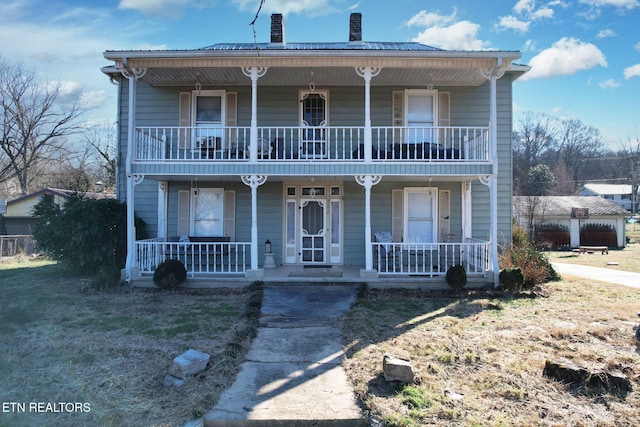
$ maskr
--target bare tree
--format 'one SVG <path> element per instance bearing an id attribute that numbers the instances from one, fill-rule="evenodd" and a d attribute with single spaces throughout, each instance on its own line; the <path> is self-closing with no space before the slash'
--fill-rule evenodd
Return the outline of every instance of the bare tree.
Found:
<path id="1" fill-rule="evenodd" d="M 101 124 L 103 125 L 94 126 L 87 130 L 83 135 L 85 142 L 96 151 L 98 158 L 99 166 L 95 172 L 103 184 L 103 189 L 113 189 L 115 185 L 117 170 L 117 160 L 115 127 L 108 124 Z"/>
<path id="2" fill-rule="evenodd" d="M 2 117 L 0 124 L 1 139 L 0 144 L 0 182 L 16 178 L 19 184 L 21 194 L 27 194 L 30 190 L 31 181 L 38 172 L 38 168 L 43 167 L 62 152 L 67 150 L 67 137 L 78 132 L 80 128 L 76 121 L 81 112 L 77 103 L 61 106 L 56 103 L 60 90 L 60 85 L 51 85 L 37 81 L 34 71 L 27 70 L 20 65 L 9 64 L 0 58 L 0 110 Z"/>
<path id="3" fill-rule="evenodd" d="M 542 159 L 546 154 L 554 149 L 556 135 L 558 130 L 556 120 L 550 116 L 540 113 L 524 112 L 514 131 L 513 136 L 514 177 L 516 194 L 521 194 L 528 178 L 529 170 L 534 166 L 540 163 Z"/>
<path id="4" fill-rule="evenodd" d="M 586 181 L 594 176 L 587 176 L 585 161 L 592 159 L 601 157 L 602 151 L 604 144 L 598 129 L 583 123 L 579 120 L 575 119 L 566 119 L 561 122 L 561 129 L 559 133 L 556 159 L 556 163 L 562 159 L 568 169 L 573 172 L 573 181 L 577 183 Z"/>
<path id="5" fill-rule="evenodd" d="M 638 192 L 640 181 L 640 136 L 636 135 L 635 138 L 629 136 L 626 140 L 621 143 L 621 147 L 619 154 L 623 161 L 632 190 L 631 211 L 635 215 L 638 211 L 638 206 L 639 202 L 638 197 Z"/>

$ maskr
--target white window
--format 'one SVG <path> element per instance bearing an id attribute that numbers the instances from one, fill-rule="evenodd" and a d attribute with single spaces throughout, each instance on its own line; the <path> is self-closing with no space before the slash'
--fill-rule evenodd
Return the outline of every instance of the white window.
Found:
<path id="1" fill-rule="evenodd" d="M 207 90 L 198 92 L 194 90 L 193 103 L 193 124 L 196 128 L 196 148 L 202 151 L 204 155 L 209 155 L 212 153 L 223 149 L 223 127 L 226 121 L 225 108 L 225 91 Z"/>
<path id="2" fill-rule="evenodd" d="M 405 188 L 404 193 L 404 232 L 403 241 L 407 243 L 432 243 L 437 241 L 436 225 L 437 211 L 437 188 L 425 187 L 417 188 Z"/>
<path id="3" fill-rule="evenodd" d="M 414 144 L 434 141 L 433 132 L 432 127 L 438 125 L 437 108 L 437 91 L 433 90 L 407 90 L 405 100 L 406 121 L 405 126 L 409 128 L 416 128 L 408 130 L 408 143 Z"/>
<path id="4" fill-rule="evenodd" d="M 193 235 L 198 236 L 220 236 L 224 235 L 224 189 L 212 189 L 208 188 L 206 189 L 193 190 L 192 205 L 191 230 L 193 230 Z"/>

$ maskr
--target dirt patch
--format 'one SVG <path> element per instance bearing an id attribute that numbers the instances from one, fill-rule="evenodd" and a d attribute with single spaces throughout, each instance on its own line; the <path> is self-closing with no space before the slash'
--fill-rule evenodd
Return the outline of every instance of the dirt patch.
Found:
<path id="1" fill-rule="evenodd" d="M 469 293 L 462 297 L 412 291 L 370 291 L 362 294 L 343 322 L 347 357 L 343 364 L 361 400 L 375 418 L 391 426 L 447 425 L 534 425 L 541 426 L 564 425 L 640 425 L 640 351 L 634 334 L 639 308 L 637 290 L 579 280 L 549 283 L 537 297 L 514 298 L 492 293 Z M 562 358 L 601 372 L 621 372 L 631 380 L 632 390 L 627 393 L 593 393 L 543 376 L 546 359 Z M 387 383 L 382 376 L 382 361 L 385 353 L 399 351 L 410 356 L 419 377 L 417 384 L 403 386 Z"/>
<path id="2" fill-rule="evenodd" d="M 67 277 L 58 266 L 45 263 L 19 268 L 4 265 L 0 267 L 0 369 L 0 401 L 26 404 L 26 412 L 14 405 L 11 411 L 0 414 L 0 425 L 114 425 L 167 426 L 182 425 L 204 414 L 214 406 L 222 392 L 232 383 L 255 332 L 262 291 L 257 287 L 241 290 L 156 291 L 119 289 L 109 292 L 85 290 L 81 279 Z M 207 370 L 197 377 L 187 380 L 181 388 L 163 387 L 163 380 L 174 358 L 190 348 L 212 355 Z M 32 403 L 82 403 L 80 410 L 67 411 L 71 406 L 44 407 L 44 412 L 29 410 Z"/>

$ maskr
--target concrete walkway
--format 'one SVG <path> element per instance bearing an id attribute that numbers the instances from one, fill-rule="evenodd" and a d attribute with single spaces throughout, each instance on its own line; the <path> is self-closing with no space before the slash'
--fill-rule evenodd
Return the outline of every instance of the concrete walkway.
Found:
<path id="1" fill-rule="evenodd" d="M 564 263 L 557 263 L 555 262 L 551 264 L 560 275 L 567 275 L 586 278 L 604 282 L 613 283 L 636 288 L 640 288 L 640 273 L 628 272 L 614 269 L 594 267 Z"/>
<path id="2" fill-rule="evenodd" d="M 204 426 L 366 426 L 367 422 L 356 402 L 355 396 L 344 370 L 340 365 L 343 355 L 340 330 L 336 319 L 348 311 L 356 296 L 357 286 L 340 284 L 305 285 L 285 284 L 270 284 L 264 286 L 264 292 L 260 327 L 235 382 L 221 397 L 218 403 L 204 418 Z"/>

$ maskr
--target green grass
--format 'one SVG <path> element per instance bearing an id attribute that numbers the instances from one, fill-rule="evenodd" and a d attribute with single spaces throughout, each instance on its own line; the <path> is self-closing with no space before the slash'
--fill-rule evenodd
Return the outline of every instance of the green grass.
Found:
<path id="1" fill-rule="evenodd" d="M 130 425 L 150 426 L 182 425 L 212 408 L 222 390 L 230 385 L 250 341 L 240 337 L 237 331 L 247 331 L 251 324 L 247 307 L 255 289 L 174 291 L 112 289 L 100 291 L 87 286 L 92 278 L 67 275 L 62 267 L 51 261 L 26 259 L 18 263 L 0 263 L 0 402 L 56 401 L 87 402 L 91 404 L 91 412 L 82 414 L 0 414 L 0 426 L 61 425 L 103 425 L 107 426 Z M 166 388 L 162 383 L 173 358 L 190 348 L 205 352 L 219 361 L 215 372 L 206 371 L 202 378 L 187 381 L 180 389 Z M 238 358 L 226 357 L 230 348 L 240 352 Z"/>

